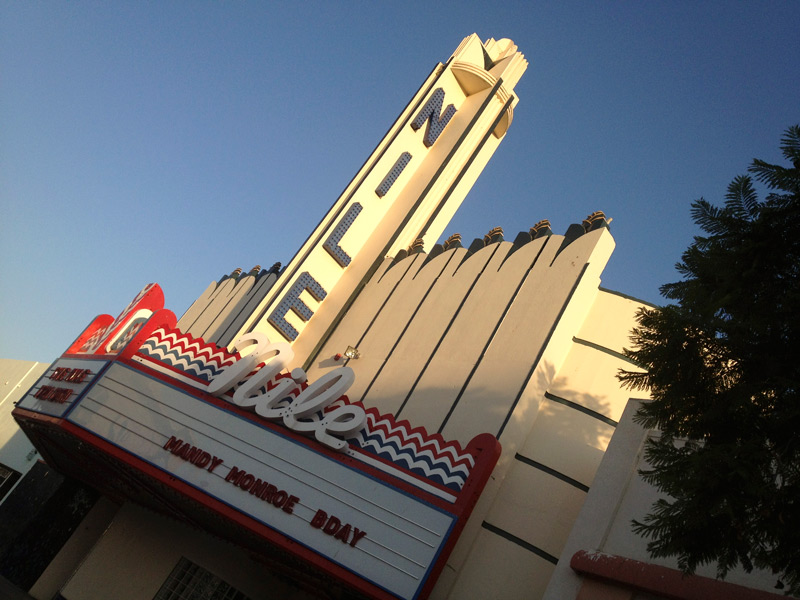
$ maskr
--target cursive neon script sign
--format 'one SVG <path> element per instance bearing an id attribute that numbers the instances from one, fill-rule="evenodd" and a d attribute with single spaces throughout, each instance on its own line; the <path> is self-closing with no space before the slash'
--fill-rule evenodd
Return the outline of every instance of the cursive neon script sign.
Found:
<path id="1" fill-rule="evenodd" d="M 293 400 L 292 396 L 308 378 L 303 368 L 293 368 L 289 378 L 276 379 L 277 375 L 289 366 L 294 354 L 289 344 L 283 342 L 271 343 L 264 333 L 252 332 L 241 336 L 234 343 L 232 348 L 240 353 L 240 359 L 220 372 L 209 384 L 207 392 L 244 409 L 250 410 L 269 421 L 282 421 L 287 428 L 308 435 L 313 435 L 320 442 L 331 448 L 341 451 L 348 447 L 345 439 L 351 437 L 363 428 L 366 422 L 366 415 L 362 407 L 353 405 L 340 406 L 328 412 L 322 412 L 348 390 L 355 378 L 354 373 L 349 367 L 342 366 L 327 373 L 301 391 Z M 261 363 L 265 364 L 253 375 L 248 377 Z M 234 388 L 233 397 L 225 395 Z"/>

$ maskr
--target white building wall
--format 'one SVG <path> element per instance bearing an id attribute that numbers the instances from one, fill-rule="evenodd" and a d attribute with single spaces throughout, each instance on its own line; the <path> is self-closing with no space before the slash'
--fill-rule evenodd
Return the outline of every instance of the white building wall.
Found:
<path id="1" fill-rule="evenodd" d="M 49 367 L 48 363 L 7 359 L 0 359 L 0 464 L 17 471 L 23 476 L 29 471 L 39 458 L 38 454 L 27 438 L 17 425 L 11 415 L 14 405 Z"/>
<path id="2" fill-rule="evenodd" d="M 310 600 L 315 597 L 302 591 L 297 585 L 290 585 L 270 573 L 265 565 L 254 561 L 248 553 L 234 545 L 170 518 L 164 517 L 127 502 L 115 516 L 114 520 L 60 593 L 65 598 L 80 600 L 139 600 L 153 598 L 182 556 L 210 572 L 254 600 L 261 598 L 279 598 L 283 600 Z M 302 574 L 294 574 L 298 584 L 302 585 Z"/>
<path id="3" fill-rule="evenodd" d="M 632 399 L 627 404 L 616 431 L 599 468 L 593 485 L 562 550 L 558 565 L 544 595 L 544 600 L 568 600 L 577 598 L 584 580 L 570 568 L 570 559 L 580 550 L 605 553 L 677 570 L 677 561 L 673 558 L 650 558 L 646 548 L 648 540 L 634 534 L 631 529 L 632 519 L 641 520 L 660 495 L 656 488 L 646 483 L 638 474 L 639 469 L 648 468 L 643 455 L 644 443 L 648 436 L 657 434 L 634 423 L 632 419 L 642 401 Z M 730 573 L 725 581 L 757 590 L 775 593 L 776 576 L 768 572 L 747 573 L 739 569 Z M 705 565 L 697 570 L 698 575 L 715 578 L 715 566 Z"/>
<path id="4" fill-rule="evenodd" d="M 446 251 L 431 259 L 423 252 L 396 262 L 387 260 L 365 288 L 321 352 L 309 375 L 312 380 L 345 362 L 356 372 L 356 382 L 348 393 L 350 397 L 464 444 L 483 431 L 498 435 L 504 452 L 433 592 L 433 598 L 536 598 L 542 596 L 628 398 L 615 378 L 618 368 L 632 366 L 620 355 L 640 302 L 599 289 L 600 274 L 615 244 L 606 228 L 585 234 L 564 247 L 564 237 L 555 235 L 516 246 L 508 242 L 493 243 L 469 256 L 465 248 Z M 334 360 L 349 344 L 359 348 L 358 360 Z"/>
<path id="5" fill-rule="evenodd" d="M 480 532 L 471 544 L 456 583 L 449 594 L 440 597 L 459 598 L 541 598 L 585 500 L 587 492 L 595 482 L 595 474 L 627 400 L 627 395 L 616 380 L 618 368 L 632 368 L 620 355 L 622 338 L 615 331 L 629 331 L 639 302 L 599 289 L 583 323 L 574 325 L 568 353 L 561 366 L 552 374 L 540 396 L 536 414 L 531 416 L 532 426 L 523 443 L 514 449 L 503 443 L 503 459 L 510 464 L 502 481 L 498 484 L 490 509 L 481 517 Z M 455 564 L 467 538 L 463 535 L 449 564 Z M 501 554 L 488 560 L 485 549 L 494 545 Z M 494 476 L 502 476 L 501 463 Z M 569 321 L 565 319 L 561 324 L 565 328 Z M 477 508 L 486 503 L 483 497 Z M 504 560 L 508 556 L 517 560 Z"/>

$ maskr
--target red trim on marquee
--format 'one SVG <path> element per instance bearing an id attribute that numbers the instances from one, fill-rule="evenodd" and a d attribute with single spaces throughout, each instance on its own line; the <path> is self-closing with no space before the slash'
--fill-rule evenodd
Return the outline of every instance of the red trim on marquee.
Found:
<path id="1" fill-rule="evenodd" d="M 106 314 L 97 316 L 90 324 L 67 349 L 61 357 L 78 357 L 82 358 L 103 356 L 111 358 L 123 355 L 133 355 L 149 336 L 159 327 L 166 327 L 173 328 L 177 321 L 173 312 L 163 309 L 164 301 L 163 292 L 158 284 L 152 283 L 142 289 L 137 296 L 120 314 L 116 319 Z M 120 353 L 106 353 L 104 348 L 118 333 L 124 331 L 139 310 L 150 310 L 152 314 Z M 80 352 L 89 339 L 103 329 L 95 350 Z"/>
<path id="2" fill-rule="evenodd" d="M 119 354 L 119 358 L 123 359 L 132 357 L 141 346 L 152 334 L 157 329 L 163 327 L 174 327 L 177 321 L 175 314 L 171 311 L 167 309 L 158 309 L 154 313 Z"/>
<path id="3" fill-rule="evenodd" d="M 115 319 L 111 315 L 105 314 L 101 314 L 96 317 L 73 342 L 61 356 L 65 356 L 73 354 L 85 344 L 87 340 L 99 330 L 106 328 L 112 324 Z M 86 356 L 85 354 L 81 354 L 78 356 Z"/>

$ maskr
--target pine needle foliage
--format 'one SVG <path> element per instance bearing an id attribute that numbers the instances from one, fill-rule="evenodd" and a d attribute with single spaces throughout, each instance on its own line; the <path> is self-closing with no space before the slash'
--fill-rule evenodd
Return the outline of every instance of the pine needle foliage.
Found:
<path id="1" fill-rule="evenodd" d="M 665 494 L 641 521 L 633 521 L 634 532 L 649 539 L 648 550 L 653 557 L 676 557 L 680 568 L 689 574 L 702 564 L 714 564 L 721 579 L 734 567 L 770 569 L 776 574 L 778 588 L 800 597 L 800 300 L 800 125 L 786 130 L 780 148 L 789 165 L 781 166 L 754 159 L 746 174 L 730 182 L 723 206 L 716 206 L 701 198 L 691 205 L 691 216 L 705 235 L 695 237 L 676 266 L 683 280 L 662 286 L 660 293 L 673 302 L 660 309 L 641 309 L 631 339 L 634 348 L 625 354 L 645 371 L 620 371 L 619 378 L 630 390 L 647 390 L 653 400 L 644 403 L 634 419 L 641 425 L 660 431 L 649 440 L 644 453 L 650 467 L 639 474 Z M 765 199 L 759 199 L 753 180 L 769 189 Z"/>

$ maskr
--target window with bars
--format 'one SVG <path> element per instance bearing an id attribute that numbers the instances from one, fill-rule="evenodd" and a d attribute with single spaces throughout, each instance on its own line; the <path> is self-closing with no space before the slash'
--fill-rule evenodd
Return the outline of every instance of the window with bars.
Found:
<path id="1" fill-rule="evenodd" d="M 153 600 L 251 600 L 246 595 L 239 591 L 223 580 L 182 556 L 178 563 L 160 589 Z"/>
<path id="2" fill-rule="evenodd" d="M 21 473 L 1 463 L 0 464 L 0 499 L 1 501 L 11 489 L 21 476 Z"/>

